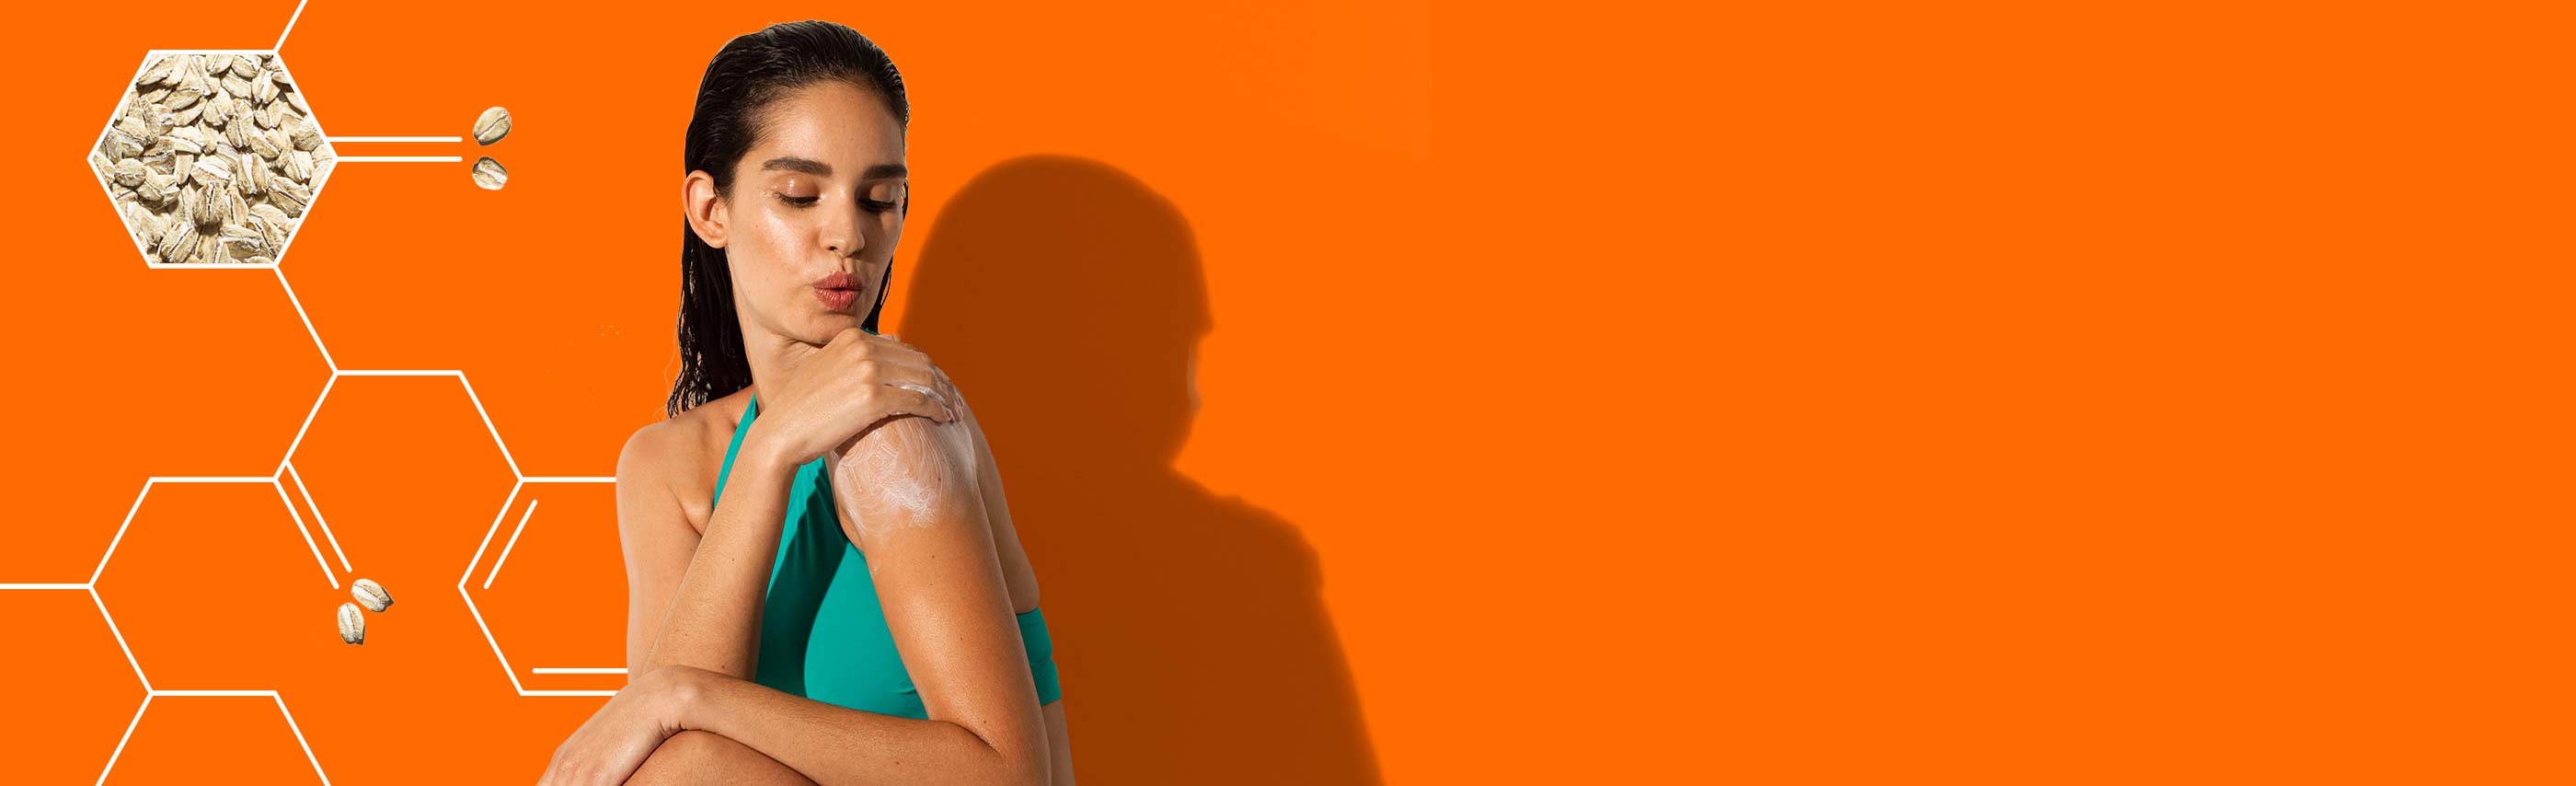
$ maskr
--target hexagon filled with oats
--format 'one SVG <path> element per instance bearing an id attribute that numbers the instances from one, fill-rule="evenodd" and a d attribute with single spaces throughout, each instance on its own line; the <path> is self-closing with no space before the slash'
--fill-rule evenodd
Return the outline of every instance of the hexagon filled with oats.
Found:
<path id="1" fill-rule="evenodd" d="M 304 95 L 274 52 L 262 50 L 155 51 L 129 83 L 88 159 L 145 260 L 151 266 L 222 264 L 271 266 L 282 256 L 337 160 Z"/>

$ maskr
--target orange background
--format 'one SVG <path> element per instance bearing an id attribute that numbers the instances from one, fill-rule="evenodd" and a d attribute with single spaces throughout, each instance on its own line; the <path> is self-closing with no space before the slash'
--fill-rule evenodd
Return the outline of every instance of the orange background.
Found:
<path id="1" fill-rule="evenodd" d="M 528 780 L 599 699 L 517 693 L 614 687 L 614 678 L 532 674 L 531 667 L 616 665 L 622 603 L 617 576 L 605 486 L 514 482 L 515 476 L 605 476 L 625 434 L 658 416 L 672 357 L 674 166 L 696 76 L 726 37 L 770 22 L 826 14 L 885 44 L 911 86 L 914 204 L 886 323 L 946 366 L 978 404 L 1046 591 L 1081 773 L 1090 782 L 2565 782 L 2567 484 L 2565 19 L 2504 5 L 2415 12 L 2350 8 L 1807 5 L 1686 17 L 1670 9 L 1357 2 L 1215 9 L 1188 4 L 950 9 L 737 3 L 590 13 L 527 3 L 437 9 L 324 1 L 306 8 L 282 54 L 331 135 L 461 135 L 483 106 L 509 106 L 519 129 L 500 145 L 341 145 L 341 155 L 494 155 L 512 170 L 506 190 L 472 189 L 461 164 L 343 164 L 281 265 L 312 334 L 272 272 L 145 270 L 81 159 L 146 48 L 266 48 L 293 8 L 260 2 L 142 36 L 90 36 L 91 8 L 20 13 L 20 107 L 45 107 L 11 124 L 19 263 L 10 499 L 20 500 L 0 582 L 86 582 L 121 524 L 132 521 L 95 590 L 2 590 L 0 757 L 25 782 L 91 782 L 131 726 L 111 781 L 310 778 L 281 704 L 336 784 Z M 397 594 L 364 648 L 341 646 L 320 625 L 359 574 Z M 277 690 L 278 698 L 146 696 L 98 609 L 105 606 L 155 688 Z M 158 484 L 138 503 L 147 476 L 271 475 L 289 447 L 302 484 Z M 296 521 L 327 521 L 356 570 L 316 564 Z M 447 378 L 332 380 L 313 334 L 341 369 L 461 369 Z M 522 516 L 530 522 L 490 590 L 481 585 Z"/>

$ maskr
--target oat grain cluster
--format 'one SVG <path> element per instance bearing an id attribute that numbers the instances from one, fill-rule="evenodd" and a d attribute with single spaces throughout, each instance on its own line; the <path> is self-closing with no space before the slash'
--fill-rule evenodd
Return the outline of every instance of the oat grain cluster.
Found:
<path id="1" fill-rule="evenodd" d="M 271 263 L 283 249 L 336 159 L 293 81 L 273 54 L 169 53 L 153 61 L 131 85 L 116 117 L 89 161 L 106 182 L 113 201 L 150 262 L 178 264 Z"/>
<path id="2" fill-rule="evenodd" d="M 345 643 L 363 645 L 366 637 L 366 621 L 362 611 L 383 613 L 393 604 L 393 598 L 378 582 L 360 577 L 351 586 L 351 593 L 357 602 L 340 604 L 336 612 L 336 620 L 339 633 Z"/>
<path id="3" fill-rule="evenodd" d="M 513 122 L 509 113 L 504 107 L 494 106 L 479 114 L 473 126 L 473 137 L 478 145 L 487 146 L 500 141 L 509 134 L 513 127 Z M 499 190 L 505 186 L 508 178 L 508 171 L 497 160 L 489 156 L 482 156 L 470 168 L 471 177 L 478 187 L 488 190 Z"/>

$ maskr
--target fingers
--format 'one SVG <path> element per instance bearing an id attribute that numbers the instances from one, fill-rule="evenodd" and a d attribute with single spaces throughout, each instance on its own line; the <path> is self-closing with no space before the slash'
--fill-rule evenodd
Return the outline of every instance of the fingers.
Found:
<path id="1" fill-rule="evenodd" d="M 931 365 L 927 355 L 908 345 L 879 336 L 869 335 L 853 328 L 841 331 L 824 350 L 837 356 L 836 363 L 845 367 L 863 367 L 871 364 L 904 368 L 926 367 Z"/>
<path id="2" fill-rule="evenodd" d="M 876 381 L 883 386 L 919 396 L 937 405 L 945 416 L 921 413 L 943 422 L 952 422 L 956 419 L 957 401 L 956 394 L 934 367 L 908 368 L 893 368 L 879 367 Z"/>
<path id="3" fill-rule="evenodd" d="M 945 375 L 925 353 L 912 346 L 873 336 L 870 344 L 853 359 L 854 363 L 863 366 L 873 366 L 877 378 L 872 381 L 884 384 L 913 384 L 939 391 L 948 387 Z"/>
<path id="4" fill-rule="evenodd" d="M 925 367 L 931 365 L 928 356 L 913 346 L 883 337 L 870 337 L 867 348 L 863 356 L 898 365 Z"/>
<path id="5" fill-rule="evenodd" d="M 954 409 L 963 409 L 963 401 L 962 397 L 945 371 L 933 365 L 931 371 L 936 381 L 936 387 L 943 401 L 947 403 Z"/>
<path id="6" fill-rule="evenodd" d="M 890 414 L 910 414 L 928 417 L 943 423 L 954 422 L 957 417 L 955 411 L 946 398 L 933 388 L 913 383 L 890 383 L 888 394 L 893 396 Z"/>
<path id="7" fill-rule="evenodd" d="M 958 420 L 955 387 L 926 354 L 916 348 L 884 335 L 861 334 L 846 350 L 852 353 L 851 363 L 860 370 L 860 381 L 881 386 L 890 398 L 881 410 L 887 418 L 896 415 L 917 415 L 945 423 Z"/>

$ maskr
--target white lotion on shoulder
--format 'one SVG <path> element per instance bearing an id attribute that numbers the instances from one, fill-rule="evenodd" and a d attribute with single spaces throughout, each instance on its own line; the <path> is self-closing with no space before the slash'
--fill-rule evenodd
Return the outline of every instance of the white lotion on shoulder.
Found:
<path id="1" fill-rule="evenodd" d="M 905 528 L 927 527 L 937 522 L 942 512 L 962 503 L 963 495 L 976 494 L 974 454 L 971 436 L 963 424 L 942 424 L 923 418 L 902 418 L 876 427 L 835 463 L 832 478 L 835 491 L 860 533 L 883 533 Z"/>

